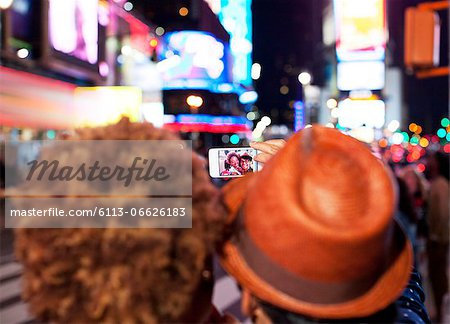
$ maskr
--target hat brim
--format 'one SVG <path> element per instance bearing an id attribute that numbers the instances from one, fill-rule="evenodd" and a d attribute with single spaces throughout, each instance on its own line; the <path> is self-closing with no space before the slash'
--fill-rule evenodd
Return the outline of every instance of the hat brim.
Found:
<path id="1" fill-rule="evenodd" d="M 295 298 L 274 287 L 256 273 L 248 264 L 237 246 L 230 239 L 224 244 L 222 254 L 220 258 L 224 269 L 242 285 L 258 298 L 282 309 L 312 317 L 327 319 L 340 319 L 366 317 L 384 309 L 394 302 L 401 294 L 405 288 L 410 277 L 413 258 L 412 248 L 404 233 L 398 224 L 395 224 L 396 230 L 401 236 L 398 241 L 402 244 L 398 252 L 382 274 L 367 291 L 358 297 L 346 302 L 334 304 L 318 304 L 306 302 Z M 250 174 L 229 184 L 224 188 L 225 202 L 230 212 L 228 222 L 232 224 L 246 196 L 248 188 L 254 179 L 254 175 Z"/>

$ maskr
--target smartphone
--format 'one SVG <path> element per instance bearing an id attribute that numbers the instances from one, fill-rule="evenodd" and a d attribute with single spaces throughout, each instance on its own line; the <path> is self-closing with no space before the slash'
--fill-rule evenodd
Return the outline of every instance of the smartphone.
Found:
<path id="1" fill-rule="evenodd" d="M 254 172 L 258 171 L 258 164 L 254 159 L 258 152 L 254 149 L 250 147 L 240 147 L 238 148 L 235 147 L 231 148 L 213 148 L 208 151 L 209 165 L 209 173 L 212 178 L 220 178 L 241 177 L 248 173 Z"/>

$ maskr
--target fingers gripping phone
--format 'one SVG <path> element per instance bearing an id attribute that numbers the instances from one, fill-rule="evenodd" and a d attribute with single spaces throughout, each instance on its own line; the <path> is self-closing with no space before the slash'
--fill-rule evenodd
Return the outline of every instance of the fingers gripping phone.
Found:
<path id="1" fill-rule="evenodd" d="M 211 177 L 216 178 L 221 178 L 240 177 L 252 172 L 258 171 L 258 164 L 254 159 L 258 152 L 254 149 L 250 147 L 241 147 L 237 148 L 233 147 L 234 148 L 216 148 L 210 149 L 208 153 L 209 161 L 209 172 Z"/>

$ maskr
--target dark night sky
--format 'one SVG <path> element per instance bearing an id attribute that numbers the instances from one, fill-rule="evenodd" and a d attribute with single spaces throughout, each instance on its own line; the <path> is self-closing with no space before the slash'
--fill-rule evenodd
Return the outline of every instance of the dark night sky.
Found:
<path id="1" fill-rule="evenodd" d="M 323 50 L 321 41 L 322 37 L 321 12 L 322 0 L 311 1 L 307 0 L 254 0 L 252 5 L 253 13 L 253 40 L 254 46 L 253 59 L 262 65 L 261 78 L 254 83 L 259 95 L 259 99 L 257 103 L 258 108 L 270 114 L 276 122 L 278 113 L 282 114 L 292 112 L 289 108 L 289 101 L 301 98 L 300 84 L 297 79 L 298 74 L 304 69 L 309 70 L 315 77 L 315 81 L 321 81 L 323 63 L 322 54 Z M 280 94 L 279 88 L 283 85 L 289 86 L 289 93 L 285 95 Z"/>
<path id="2" fill-rule="evenodd" d="M 275 122 L 279 116 L 288 117 L 292 111 L 289 107 L 289 101 L 300 98 L 300 86 L 297 79 L 298 73 L 304 69 L 312 72 L 314 84 L 323 85 L 326 63 L 330 53 L 330 49 L 326 50 L 322 44 L 322 7 L 330 0 L 254 0 L 252 5 L 253 13 L 253 39 L 254 43 L 253 56 L 254 61 L 262 65 L 261 78 L 254 83 L 259 95 L 256 106 L 270 115 Z M 423 126 L 426 132 L 435 132 L 439 126 L 440 119 L 448 115 L 448 94 L 449 90 L 448 77 L 444 77 L 421 80 L 405 73 L 403 82 L 406 122 L 417 122 Z M 388 28 L 390 37 L 387 52 L 391 65 L 400 67 L 404 72 L 403 59 L 403 14 L 406 7 L 415 5 L 424 1 L 416 0 L 387 0 L 387 7 Z M 448 23 L 447 12 L 443 11 L 441 15 L 441 64 L 448 64 Z M 279 89 L 284 84 L 290 88 L 288 95 L 281 95 Z"/>

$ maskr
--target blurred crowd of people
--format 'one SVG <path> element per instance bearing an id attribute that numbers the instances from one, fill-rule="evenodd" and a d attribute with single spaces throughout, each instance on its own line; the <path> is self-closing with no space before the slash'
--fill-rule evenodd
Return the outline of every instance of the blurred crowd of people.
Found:
<path id="1" fill-rule="evenodd" d="M 426 270 L 425 276 L 431 285 L 434 304 L 433 321 L 439 323 L 448 312 L 449 294 L 449 155 L 438 152 L 428 155 L 425 175 L 420 173 L 411 165 L 393 170 L 375 156 L 367 146 L 336 130 L 316 125 L 296 133 L 287 140 L 250 143 L 259 153 L 254 160 L 264 164 L 263 170 L 229 181 L 221 189 L 214 186 L 207 173 L 207 162 L 194 152 L 192 159 L 193 177 L 192 201 L 193 205 L 192 229 L 17 229 L 15 254 L 23 266 L 24 296 L 34 317 L 40 321 L 60 323 L 80 322 L 143 323 L 167 322 L 211 323 L 238 322 L 231 314 L 221 314 L 212 304 L 211 298 L 214 280 L 213 260 L 218 257 L 222 266 L 239 284 L 242 295 L 241 311 L 256 323 L 430 323 L 421 271 Z M 123 119 L 119 124 L 77 134 L 79 139 L 134 139 L 174 139 L 174 135 L 166 131 Z M 243 168 L 236 156 L 227 156 L 228 163 L 236 168 Z"/>
<path id="2" fill-rule="evenodd" d="M 416 263 L 421 262 L 427 265 L 424 269 L 427 273 L 431 288 L 437 322 L 439 322 L 444 311 L 448 314 L 449 302 L 443 299 L 447 295 L 446 300 L 450 300 L 449 293 L 449 241 L 450 215 L 449 206 L 450 202 L 449 181 L 449 155 L 438 151 L 429 154 L 426 159 L 426 168 L 424 173 L 419 173 L 412 164 L 399 169 L 397 178 L 400 192 L 399 208 L 409 235 L 415 249 Z"/>

